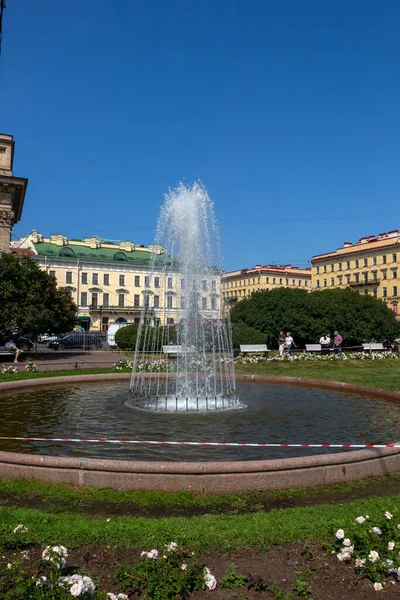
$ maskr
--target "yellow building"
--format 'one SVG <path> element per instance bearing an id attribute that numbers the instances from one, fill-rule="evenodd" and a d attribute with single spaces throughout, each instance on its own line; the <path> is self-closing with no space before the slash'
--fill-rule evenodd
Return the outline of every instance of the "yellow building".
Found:
<path id="1" fill-rule="evenodd" d="M 312 267 L 312 283 L 313 289 L 326 289 L 350 287 L 359 293 L 370 294 L 384 301 L 393 311 L 397 316 L 398 308 L 400 284 L 399 273 L 400 247 L 400 235 L 398 230 L 394 230 L 387 233 L 382 233 L 377 236 L 364 237 L 354 244 L 350 242 L 345 242 L 343 247 L 331 252 L 314 256 L 311 261 Z"/>
<path id="2" fill-rule="evenodd" d="M 311 289 L 311 269 L 301 269 L 295 266 L 289 265 L 278 266 L 276 265 L 257 265 L 251 269 L 245 269 L 224 273 L 221 279 L 221 285 L 222 297 L 225 305 L 229 308 L 238 301 L 250 296 L 255 292 L 263 290 L 270 290 L 279 287 L 293 287 L 305 289 Z"/>
<path id="3" fill-rule="evenodd" d="M 185 282 L 176 270 L 167 274 L 154 272 L 149 276 L 152 255 L 165 253 L 165 249 L 159 246 L 137 246 L 129 241 L 115 243 L 107 242 L 96 237 L 87 238 L 83 240 L 67 239 L 64 235 L 56 234 L 47 239 L 35 231 L 15 245 L 20 252 L 31 252 L 31 258 L 37 262 L 41 268 L 56 278 L 58 286 L 69 290 L 79 310 L 79 324 L 87 330 L 107 330 L 111 323 L 120 322 L 137 323 L 140 319 L 141 308 L 145 302 L 154 318 L 154 324 L 176 324 L 180 319 L 180 309 L 184 301 L 182 291 Z M 220 276 L 217 272 L 213 278 L 204 279 L 198 295 L 200 312 L 207 318 L 220 318 Z"/>

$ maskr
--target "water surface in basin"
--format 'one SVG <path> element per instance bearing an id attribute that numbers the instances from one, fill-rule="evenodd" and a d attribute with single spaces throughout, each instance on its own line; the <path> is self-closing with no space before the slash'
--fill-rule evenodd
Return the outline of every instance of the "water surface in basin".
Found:
<path id="1" fill-rule="evenodd" d="M 76 384 L 69 386 L 44 388 L 21 392 L 0 394 L 0 436 L 31 437 L 105 438 L 146 440 L 295 443 L 390 443 L 400 440 L 400 405 L 392 401 L 329 390 L 288 385 L 242 383 L 237 386 L 240 400 L 247 405 L 246 409 L 221 412 L 169 414 L 137 410 L 127 406 L 128 383 L 103 382 L 98 384 Z M 324 453 L 330 449 L 255 448 L 233 447 L 181 447 L 5 441 L 0 439 L 0 450 L 27 453 L 137 460 L 208 461 L 270 459 Z"/>

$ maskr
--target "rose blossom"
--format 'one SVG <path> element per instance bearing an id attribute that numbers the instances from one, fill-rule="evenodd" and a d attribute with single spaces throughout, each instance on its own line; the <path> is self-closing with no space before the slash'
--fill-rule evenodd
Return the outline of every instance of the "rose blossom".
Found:
<path id="1" fill-rule="evenodd" d="M 388 520 L 391 520 L 393 516 L 389 511 L 387 511 L 386 510 L 385 515 Z"/>
<path id="2" fill-rule="evenodd" d="M 355 567 L 358 568 L 364 567 L 366 562 L 366 560 L 364 557 L 363 559 L 357 558 L 355 561 Z"/>
<path id="3" fill-rule="evenodd" d="M 388 543 L 388 550 L 393 550 L 395 545 L 395 543 L 391 541 L 389 542 Z"/>
<path id="4" fill-rule="evenodd" d="M 381 591 L 383 588 L 382 584 L 378 582 L 375 582 L 373 588 L 377 591 Z"/>
<path id="5" fill-rule="evenodd" d="M 368 556 L 371 562 L 375 563 L 376 562 L 379 560 L 379 556 L 378 552 L 374 551 L 371 551 Z"/>
<path id="6" fill-rule="evenodd" d="M 204 579 L 206 586 L 209 590 L 213 590 L 216 588 L 217 582 L 215 577 L 206 566 L 203 570 L 204 578 Z"/>
<path id="7" fill-rule="evenodd" d="M 358 524 L 362 524 L 364 523 L 366 519 L 362 516 L 360 516 L 356 518 L 356 522 L 360 523 Z"/>
<path id="8" fill-rule="evenodd" d="M 337 530 L 336 534 L 335 534 L 337 539 L 343 539 L 344 537 L 344 531 L 342 529 L 338 529 L 340 530 Z"/>
<path id="9" fill-rule="evenodd" d="M 349 538 L 347 538 L 343 540 L 343 545 L 346 546 L 350 546 L 351 544 L 351 542 Z"/>
<path id="10" fill-rule="evenodd" d="M 182 564 L 181 566 L 181 570 L 184 571 L 187 569 L 187 564 Z"/>
<path id="11" fill-rule="evenodd" d="M 376 534 L 380 535 L 382 534 L 382 530 L 378 527 L 373 527 L 371 530 L 371 532 Z"/>

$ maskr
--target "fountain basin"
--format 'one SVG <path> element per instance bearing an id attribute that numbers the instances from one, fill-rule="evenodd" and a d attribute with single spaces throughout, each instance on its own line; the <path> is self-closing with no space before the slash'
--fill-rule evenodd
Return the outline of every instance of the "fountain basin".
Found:
<path id="1" fill-rule="evenodd" d="M 265 490 L 334 483 L 344 481 L 354 481 L 366 476 L 381 476 L 387 473 L 400 470 L 400 449 L 369 449 L 311 456 L 305 453 L 301 456 L 266 460 L 216 461 L 203 460 L 190 462 L 184 461 L 111 460 L 103 458 L 91 458 L 24 454 L 17 452 L 0 452 L 0 478 L 34 477 L 47 482 L 68 483 L 98 487 L 110 487 L 121 490 L 136 489 L 174 491 L 193 491 L 205 493 L 246 492 L 255 489 Z M 289 385 L 317 387 L 332 390 L 339 390 L 399 402 L 400 393 L 373 389 L 357 385 L 297 378 L 237 375 L 238 382 L 276 383 Z M 123 381 L 129 379 L 129 374 L 116 374 L 63 377 L 1 383 L 0 392 L 39 388 L 86 382 Z M 222 433 L 216 441 L 225 441 Z M 212 449 L 209 456 L 213 456 Z"/>

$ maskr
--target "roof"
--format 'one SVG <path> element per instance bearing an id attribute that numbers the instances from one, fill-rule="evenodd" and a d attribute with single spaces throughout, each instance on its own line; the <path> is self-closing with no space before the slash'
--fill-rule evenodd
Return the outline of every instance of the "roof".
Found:
<path id="1" fill-rule="evenodd" d="M 149 264 L 153 256 L 153 254 L 147 250 L 146 251 L 136 250 L 129 252 L 125 252 L 117 246 L 114 249 L 101 247 L 97 248 L 92 248 L 83 245 L 71 244 L 60 246 L 47 242 L 33 243 L 38 256 L 56 257 L 62 259 L 69 259 L 73 258 L 81 260 L 105 262 L 115 262 L 125 264 Z M 68 248 L 72 252 L 68 255 L 65 253 Z"/>

